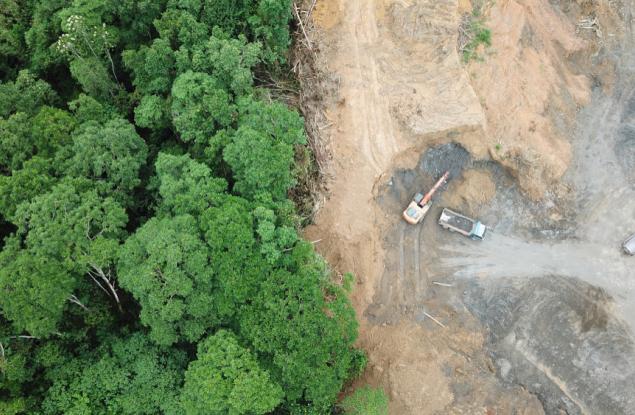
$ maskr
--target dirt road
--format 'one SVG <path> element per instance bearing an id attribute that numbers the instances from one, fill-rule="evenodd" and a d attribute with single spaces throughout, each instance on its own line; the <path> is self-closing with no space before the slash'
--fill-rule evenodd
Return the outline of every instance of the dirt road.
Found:
<path id="1" fill-rule="evenodd" d="M 330 107 L 333 180 L 329 184 L 330 196 L 306 236 L 323 241 L 317 247 L 339 271 L 354 271 L 359 281 L 353 298 L 361 323 L 360 345 L 368 351 L 371 364 L 361 382 L 383 386 L 391 397 L 391 414 L 631 414 L 635 405 L 635 346 L 631 335 L 635 332 L 635 277 L 631 259 L 619 254 L 619 241 L 635 229 L 635 89 L 632 33 L 615 23 L 618 15 L 629 22 L 631 5 L 619 3 L 531 0 L 502 0 L 484 10 L 493 29 L 493 50 L 482 51 L 482 60 L 464 65 L 455 49 L 461 13 L 473 11 L 470 2 L 441 0 L 318 0 L 313 19 L 324 35 L 322 49 L 331 70 L 339 79 L 339 94 Z M 495 229 L 482 244 L 476 244 L 440 230 L 435 221 L 443 205 L 477 216 Z M 423 225 L 411 227 L 398 216 L 414 192 L 428 188 L 444 170 L 452 171 L 452 178 Z M 594 12 L 606 36 L 599 42 L 595 31 L 582 33 L 575 23 Z"/>

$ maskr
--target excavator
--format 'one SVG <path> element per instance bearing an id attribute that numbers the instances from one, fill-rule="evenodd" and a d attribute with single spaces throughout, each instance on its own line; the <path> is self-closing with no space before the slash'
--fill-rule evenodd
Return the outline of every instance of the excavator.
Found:
<path id="1" fill-rule="evenodd" d="M 431 200 L 434 194 L 443 184 L 447 182 L 449 175 L 449 171 L 446 171 L 444 174 L 428 192 L 425 196 L 420 193 L 416 194 L 413 199 L 403 213 L 403 218 L 410 224 L 414 225 L 420 223 L 424 218 L 428 212 L 431 206 Z"/>

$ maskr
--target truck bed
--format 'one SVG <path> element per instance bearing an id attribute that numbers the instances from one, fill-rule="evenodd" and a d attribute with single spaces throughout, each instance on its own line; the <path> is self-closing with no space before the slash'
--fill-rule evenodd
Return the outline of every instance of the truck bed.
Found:
<path id="1" fill-rule="evenodd" d="M 462 215 L 445 208 L 442 213 L 439 222 L 440 225 L 446 227 L 464 234 L 469 235 L 472 230 L 474 221 Z"/>

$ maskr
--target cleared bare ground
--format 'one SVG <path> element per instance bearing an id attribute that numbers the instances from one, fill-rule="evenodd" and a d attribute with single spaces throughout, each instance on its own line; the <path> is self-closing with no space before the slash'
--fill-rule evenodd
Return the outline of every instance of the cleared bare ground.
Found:
<path id="1" fill-rule="evenodd" d="M 493 33 L 493 48 L 481 52 L 483 60 L 463 65 L 455 49 L 460 13 L 472 11 L 469 2 L 442 0 L 319 0 L 312 16 L 325 35 L 321 47 L 330 69 L 339 79 L 339 94 L 327 112 L 331 120 L 332 180 L 329 184 L 330 197 L 307 234 L 337 269 L 356 273 L 359 283 L 353 299 L 361 321 L 360 345 L 369 351 L 370 366 L 363 381 L 383 386 L 391 396 L 391 414 L 635 414 L 635 292 L 635 259 L 620 254 L 619 242 L 635 229 L 635 64 L 630 3 L 589 1 L 501 0 L 484 8 Z M 399 219 L 401 211 L 414 192 L 427 189 L 446 168 L 453 176 L 424 223 L 413 228 Z M 477 216 L 494 229 L 481 244 L 441 230 L 435 222 L 443 205 Z M 578 25 L 590 16 L 597 17 L 598 26 Z"/>

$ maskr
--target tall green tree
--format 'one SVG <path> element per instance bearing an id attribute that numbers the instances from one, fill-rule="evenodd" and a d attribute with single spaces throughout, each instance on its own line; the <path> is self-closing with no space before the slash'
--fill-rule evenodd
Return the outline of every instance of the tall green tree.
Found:
<path id="1" fill-rule="evenodd" d="M 123 229 L 127 221 L 126 213 L 120 205 L 110 198 L 102 198 L 93 190 L 88 190 L 91 184 L 84 181 L 73 182 L 66 180 L 50 189 L 51 191 L 19 205 L 15 214 L 15 222 L 18 228 L 16 235 L 7 242 L 2 252 L 3 265 L 0 274 L 0 290 L 4 292 L 0 300 L 0 308 L 18 329 L 27 331 L 35 336 L 45 336 L 55 331 L 62 320 L 65 306 L 71 303 L 82 308 L 87 308 L 75 294 L 80 286 L 88 284 L 109 284 L 108 275 L 118 255 L 119 244 L 125 233 Z M 112 287 L 108 294 L 118 297 Z M 93 271 L 98 278 L 89 279 Z"/>
<path id="2" fill-rule="evenodd" d="M 295 180 L 292 169 L 294 157 L 294 145 L 306 143 L 302 118 L 297 113 L 278 103 L 266 103 L 248 98 L 239 101 L 239 127 L 231 136 L 231 141 L 226 146 L 223 152 L 224 159 L 230 165 L 234 177 L 236 181 L 234 190 L 248 198 L 254 198 L 259 194 L 268 193 L 276 200 L 282 200 L 286 198 L 288 189 L 295 184 Z"/>
<path id="3" fill-rule="evenodd" d="M 184 340 L 194 342 L 201 338 L 206 330 L 219 322 L 213 299 L 213 280 L 208 249 L 200 238 L 197 224 L 193 216 L 183 215 L 172 218 L 151 219 L 127 240 L 121 251 L 118 268 L 118 278 L 121 286 L 131 292 L 141 306 L 140 322 L 150 328 L 150 337 L 159 345 L 170 345 L 180 340 Z"/>
<path id="4" fill-rule="evenodd" d="M 24 34 L 26 44 L 29 57 L 29 68 L 36 73 L 40 75 L 50 74 L 63 69 L 64 57 L 52 48 L 50 47 L 58 39 L 62 32 L 61 22 L 62 18 L 59 13 L 64 7 L 68 5 L 68 0 L 37 0 L 33 2 L 34 4 L 30 24 Z"/>
<path id="5" fill-rule="evenodd" d="M 59 150 L 67 146 L 70 146 L 72 142 L 71 135 L 77 126 L 77 123 L 74 117 L 66 111 L 48 106 L 43 106 L 29 124 L 31 125 L 31 133 L 34 146 L 38 155 L 45 158 L 53 158 Z"/>
<path id="6" fill-rule="evenodd" d="M 160 181 L 159 192 L 161 199 L 160 211 L 168 214 L 175 215 L 190 214 L 198 217 L 211 207 L 222 204 L 225 197 L 225 192 L 227 188 L 227 183 L 224 179 L 214 177 L 209 167 L 193 160 L 187 155 L 177 156 L 160 153 L 157 159 L 156 166 L 157 175 Z"/>
<path id="7" fill-rule="evenodd" d="M 257 415 L 269 413 L 281 402 L 283 395 L 281 387 L 272 380 L 267 371 L 260 367 L 254 355 L 247 349 L 240 345 L 237 338 L 229 331 L 222 330 L 200 342 L 198 348 L 197 359 L 190 363 L 185 376 L 185 383 L 181 398 L 186 415 Z"/>
<path id="8" fill-rule="evenodd" d="M 28 9 L 26 5 L 14 0 L 0 0 L 0 73 L 15 70 L 15 64 L 24 60 L 25 48 L 24 40 L 22 35 L 28 26 Z"/>
<path id="9" fill-rule="evenodd" d="M 210 74 L 221 88 L 237 97 L 244 96 L 251 91 L 253 80 L 252 68 L 261 60 L 261 45 L 257 43 L 248 43 L 246 37 L 242 35 L 236 39 L 230 38 L 224 33 L 217 30 L 208 40 L 192 48 L 190 60 L 192 70 Z"/>
<path id="10" fill-rule="evenodd" d="M 73 138 L 73 157 L 69 162 L 69 173 L 82 176 L 106 185 L 106 186 L 118 200 L 126 200 L 122 196 L 127 194 L 140 183 L 139 173 L 146 160 L 148 152 L 147 146 L 143 140 L 137 133 L 133 125 L 127 121 L 119 118 L 115 118 L 103 124 L 93 121 L 82 124 Z"/>
<path id="11" fill-rule="evenodd" d="M 327 413 L 345 382 L 355 370 L 356 358 L 352 345 L 357 336 L 357 327 L 354 317 L 354 312 L 344 291 L 330 283 L 325 265 L 314 253 L 309 243 L 301 242 L 296 245 L 287 261 L 287 269 L 280 268 L 273 271 L 261 285 L 256 295 L 241 312 L 240 334 L 250 342 L 256 352 L 268 361 L 272 378 L 282 386 L 289 409 L 294 413 L 302 413 L 298 404 L 305 401 L 317 413 Z"/>
<path id="12" fill-rule="evenodd" d="M 37 196 L 47 193 L 56 182 L 56 178 L 52 175 L 54 170 L 50 161 L 39 157 L 35 157 L 26 161 L 21 169 L 12 171 L 10 175 L 4 176 L 0 176 L 0 214 L 9 221 L 16 222 L 14 215 L 19 205 L 28 201 Z"/>
<path id="13" fill-rule="evenodd" d="M 169 92 L 173 81 L 176 75 L 175 60 L 174 52 L 171 47 L 169 41 L 160 38 L 154 40 L 150 46 L 142 46 L 136 50 L 126 50 L 123 54 L 123 60 L 127 68 L 131 70 L 133 75 L 133 83 L 138 93 L 142 95 L 153 94 L 164 94 Z"/>
<path id="14" fill-rule="evenodd" d="M 0 314 L 0 414 L 13 415 L 28 413 L 34 405 L 36 400 L 29 392 L 29 387 L 34 378 L 37 367 L 32 358 L 34 348 L 36 343 L 33 339 L 15 337 L 15 328 Z"/>
<path id="15" fill-rule="evenodd" d="M 64 309 L 77 283 L 65 267 L 58 260 L 29 252 L 25 250 L 19 250 L 17 240 L 10 240 L 0 255 L 0 307 L 3 314 L 10 320 L 18 333 L 26 332 L 35 337 L 41 337 L 46 336 L 55 331 L 62 318 Z"/>
<path id="16" fill-rule="evenodd" d="M 0 119 L 0 172 L 7 174 L 14 170 L 20 169 L 25 161 L 32 157 L 36 151 L 34 143 L 32 139 L 27 114 L 21 112 L 12 115 L 7 119 Z"/>
<path id="17" fill-rule="evenodd" d="M 95 190 L 90 189 L 91 183 L 84 181 L 72 181 L 66 180 L 53 187 L 50 192 L 34 198 L 27 204 L 23 204 L 18 207 L 16 215 L 18 229 L 17 234 L 25 248 L 38 256 L 59 261 L 69 270 L 84 273 L 88 266 L 99 266 L 114 260 L 117 254 L 117 246 L 126 234 L 124 228 L 128 219 L 124 209 L 112 198 L 100 196 Z"/>
<path id="18" fill-rule="evenodd" d="M 201 227 L 204 232 L 206 241 L 211 253 L 213 260 L 210 266 L 216 276 L 217 286 L 214 298 L 219 314 L 227 319 L 231 318 L 248 302 L 255 296 L 261 283 L 265 278 L 270 269 L 269 265 L 258 253 L 256 241 L 254 237 L 254 220 L 251 212 L 252 208 L 249 202 L 241 198 L 233 196 L 228 196 L 221 205 L 207 209 L 201 217 Z"/>
<path id="19" fill-rule="evenodd" d="M 0 169 L 7 173 L 21 168 L 26 161 L 36 154 L 46 158 L 53 158 L 58 150 L 70 144 L 70 135 L 76 126 L 75 120 L 68 112 L 43 105 L 35 117 L 23 112 L 14 113 L 6 119 L 0 119 Z"/>
<path id="20" fill-rule="evenodd" d="M 253 38 L 262 42 L 264 46 L 264 58 L 271 63 L 286 61 L 285 54 L 291 41 L 288 27 L 292 16 L 292 0 L 259 0 L 255 10 L 248 20 Z"/>
<path id="21" fill-rule="evenodd" d="M 170 1 L 171 5 L 163 13 L 159 19 L 155 20 L 154 24 L 156 29 L 159 33 L 160 38 L 168 42 L 173 50 L 178 50 L 182 47 L 188 49 L 204 41 L 208 38 L 211 27 L 197 20 L 196 16 L 191 13 L 187 10 L 186 4 L 193 4 L 198 2 L 196 1 L 190 2 Z"/>
<path id="22" fill-rule="evenodd" d="M 172 120 L 183 141 L 206 145 L 212 138 L 217 130 L 229 126 L 233 119 L 234 106 L 230 102 L 230 96 L 214 78 L 208 74 L 188 71 L 178 77 L 172 87 Z"/>

